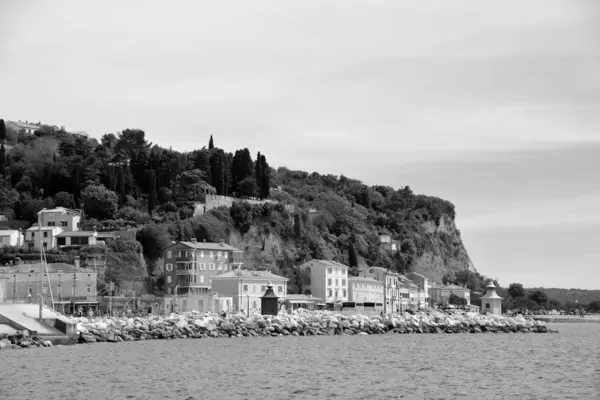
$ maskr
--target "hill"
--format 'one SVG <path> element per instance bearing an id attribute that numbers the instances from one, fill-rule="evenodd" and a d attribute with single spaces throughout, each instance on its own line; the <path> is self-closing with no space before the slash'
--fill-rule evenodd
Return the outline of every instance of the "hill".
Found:
<path id="1" fill-rule="evenodd" d="M 290 290 L 299 290 L 295 266 L 311 258 L 334 259 L 352 266 L 355 273 L 358 264 L 379 265 L 404 273 L 410 271 L 419 272 L 437 281 L 456 281 L 459 273 L 469 287 L 478 291 L 485 280 L 472 265 L 455 223 L 455 206 L 448 201 L 436 197 L 413 193 L 409 186 L 398 188 L 366 185 L 359 181 L 345 177 L 270 167 L 264 154 L 258 153 L 254 161 L 247 147 L 231 153 L 217 147 L 211 136 L 207 147 L 183 153 L 165 149 L 148 142 L 142 130 L 128 129 L 116 134 L 105 134 L 100 140 L 74 135 L 45 125 L 33 135 L 11 132 L 3 136 L 11 148 L 0 147 L 0 201 L 5 215 L 12 219 L 35 222 L 38 211 L 45 207 L 63 206 L 83 209 L 85 218 L 82 228 L 138 226 L 137 240 L 141 243 L 149 280 L 146 290 L 161 291 L 159 266 L 160 250 L 172 240 L 196 238 L 212 241 L 223 239 L 245 251 L 246 264 L 251 267 L 265 267 L 290 278 Z M 200 204 L 213 204 L 205 214 Z M 220 208 L 215 196 L 227 200 Z"/>

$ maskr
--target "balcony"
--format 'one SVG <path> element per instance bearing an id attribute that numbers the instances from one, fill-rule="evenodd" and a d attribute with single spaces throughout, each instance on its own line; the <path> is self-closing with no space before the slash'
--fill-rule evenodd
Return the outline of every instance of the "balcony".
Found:
<path id="1" fill-rule="evenodd" d="M 176 269 L 176 275 L 181 276 L 183 276 L 194 275 L 195 271 L 194 270 L 182 269 Z"/>
<path id="2" fill-rule="evenodd" d="M 195 261 L 195 259 L 193 256 L 187 255 L 183 255 L 181 256 L 176 256 L 175 259 L 176 262 L 188 262 Z"/>

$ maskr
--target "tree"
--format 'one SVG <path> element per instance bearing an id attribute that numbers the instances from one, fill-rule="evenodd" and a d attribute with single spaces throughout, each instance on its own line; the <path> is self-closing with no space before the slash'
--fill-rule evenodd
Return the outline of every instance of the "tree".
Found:
<path id="1" fill-rule="evenodd" d="M 270 193 L 270 168 L 268 164 L 264 155 L 260 155 L 260 166 L 261 170 L 260 175 L 260 183 L 258 180 L 257 182 L 259 185 L 259 197 L 262 199 L 269 197 Z"/>
<path id="2" fill-rule="evenodd" d="M 253 176 L 248 176 L 238 183 L 238 193 L 243 196 L 246 196 L 251 197 L 256 195 L 257 189 L 257 185 L 255 180 Z"/>
<path id="3" fill-rule="evenodd" d="M 136 235 L 136 240 L 142 245 L 144 256 L 149 260 L 155 261 L 161 257 L 162 257 L 164 248 L 171 245 L 171 239 L 167 230 L 161 225 L 152 224 L 150 225 L 146 225 L 139 230 Z"/>
<path id="4" fill-rule="evenodd" d="M 57 207 L 74 208 L 74 204 L 75 204 L 73 195 L 67 192 L 62 191 L 57 193 L 56 193 L 54 197 L 55 204 Z"/>
<path id="5" fill-rule="evenodd" d="M 154 209 L 157 205 L 158 201 L 157 197 L 156 180 L 156 173 L 154 169 L 148 170 L 148 183 L 149 187 L 148 202 L 148 213 L 151 214 Z"/>
<path id="6" fill-rule="evenodd" d="M 508 294 L 513 298 L 523 297 L 527 296 L 527 294 L 522 284 L 518 283 L 511 283 L 508 288 Z"/>
<path id="7" fill-rule="evenodd" d="M 86 216 L 100 220 L 112 219 L 117 211 L 119 199 L 117 194 L 102 185 L 89 185 L 82 192 L 83 209 L 86 215 Z"/>
<path id="8" fill-rule="evenodd" d="M 354 267 L 358 266 L 358 257 L 356 249 L 353 243 L 351 241 L 349 244 L 349 265 L 350 267 Z"/>
<path id="9" fill-rule="evenodd" d="M 5 176 L 6 168 L 6 150 L 3 143 L 0 146 L 0 176 L 4 177 Z"/>
<path id="10" fill-rule="evenodd" d="M 547 294 L 544 292 L 540 290 L 534 290 L 528 294 L 528 298 L 540 305 L 546 304 L 548 300 Z"/>
<path id="11" fill-rule="evenodd" d="M 457 296 L 457 295 L 453 293 L 451 294 L 450 295 L 448 301 L 449 304 L 459 306 L 463 306 L 467 304 L 467 300 L 463 297 Z"/>
<path id="12" fill-rule="evenodd" d="M 204 202 L 205 198 L 205 192 L 210 189 L 210 187 L 205 180 L 207 178 L 204 172 L 198 169 L 192 169 L 194 170 L 184 171 L 177 176 L 176 187 L 176 198 L 178 202 L 197 201 Z"/>
<path id="13" fill-rule="evenodd" d="M 5 125 L 5 121 L 2 119 L 0 119 L 0 141 L 3 145 L 5 143 L 7 136 L 7 130 Z"/>
<path id="14" fill-rule="evenodd" d="M 213 137 L 214 136 L 210 135 L 209 144 L 209 150 L 213 149 L 214 148 L 214 144 Z"/>
<path id="15" fill-rule="evenodd" d="M 451 271 L 447 271 L 442 278 L 442 282 L 445 284 L 451 284 L 456 283 L 456 278 L 455 274 L 453 270 L 449 270 Z"/>

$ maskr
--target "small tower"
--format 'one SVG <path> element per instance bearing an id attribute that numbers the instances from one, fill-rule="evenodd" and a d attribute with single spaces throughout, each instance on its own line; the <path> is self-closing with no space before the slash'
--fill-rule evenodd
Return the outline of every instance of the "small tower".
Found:
<path id="1" fill-rule="evenodd" d="M 266 290 L 264 294 L 261 298 L 261 315 L 277 315 L 279 306 L 278 305 L 278 298 L 274 292 L 273 287 L 271 281 L 269 281 Z"/>
<path id="2" fill-rule="evenodd" d="M 487 312 L 488 314 L 499 315 L 503 314 L 502 313 L 501 307 L 502 299 L 496 292 L 496 286 L 491 282 L 487 287 L 487 291 L 485 295 L 481 297 L 481 303 L 482 305 L 481 312 Z"/>

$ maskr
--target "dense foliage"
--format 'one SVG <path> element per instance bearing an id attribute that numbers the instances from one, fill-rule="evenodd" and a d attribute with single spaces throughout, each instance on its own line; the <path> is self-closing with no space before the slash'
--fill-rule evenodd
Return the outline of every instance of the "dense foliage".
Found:
<path id="1" fill-rule="evenodd" d="M 4 214 L 13 221 L 35 222 L 39 210 L 45 207 L 64 206 L 84 209 L 83 229 L 117 229 L 129 226 L 138 228 L 136 239 L 142 246 L 147 276 L 153 279 L 152 290 L 160 290 L 160 271 L 158 262 L 162 250 L 171 240 L 196 238 L 211 241 L 224 240 L 245 250 L 249 265 L 267 267 L 290 278 L 291 291 L 302 289 L 295 266 L 312 258 L 334 259 L 349 264 L 354 272 L 361 265 L 380 265 L 402 273 L 412 270 L 440 278 L 447 269 L 457 272 L 472 267 L 454 223 L 455 209 L 453 203 L 434 197 L 416 194 L 407 186 L 396 189 L 385 186 L 370 186 L 348 177 L 271 168 L 264 154 L 259 152 L 254 161 L 247 147 L 230 153 L 216 146 L 212 135 L 207 148 L 184 153 L 168 150 L 148 142 L 143 130 L 127 129 L 120 133 L 103 135 L 100 141 L 67 133 L 49 126 L 43 126 L 33 135 L 8 130 L 6 140 L 10 148 L 0 160 L 0 200 Z M 199 214 L 195 206 L 214 194 L 237 198 L 230 208 L 214 208 Z M 380 235 L 388 235 L 391 241 L 388 246 L 380 244 Z M 125 263 L 132 257 L 128 256 L 115 264 Z M 110 250 L 116 253 L 127 246 Z"/>

